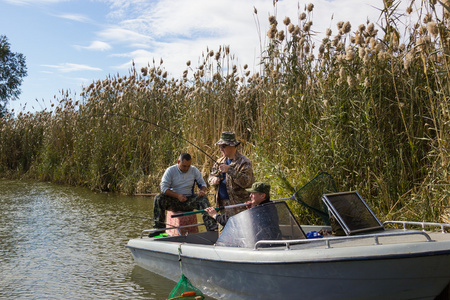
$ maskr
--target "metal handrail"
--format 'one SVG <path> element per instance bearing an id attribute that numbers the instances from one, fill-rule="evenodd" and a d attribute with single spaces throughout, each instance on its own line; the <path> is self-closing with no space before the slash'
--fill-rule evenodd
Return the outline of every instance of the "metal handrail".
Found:
<path id="1" fill-rule="evenodd" d="M 159 228 L 144 230 L 141 232 L 140 237 L 142 239 L 144 234 L 146 233 L 163 232 L 166 230 L 169 230 L 176 229 L 179 235 L 182 235 L 180 229 L 184 228 L 193 227 L 197 227 L 203 225 L 205 225 L 205 223 L 194 223 L 196 224 L 191 224 L 179 226 L 174 226 L 167 224 L 165 224 L 171 226 L 169 227 L 163 228 Z"/>
<path id="2" fill-rule="evenodd" d="M 361 239 L 374 238 L 375 242 L 375 245 L 380 245 L 379 238 L 386 237 L 398 236 L 411 235 L 420 235 L 424 236 L 427 240 L 428 243 L 433 241 L 429 235 L 425 232 L 421 231 L 410 231 L 408 232 L 395 232 L 374 234 L 370 234 L 351 236 L 340 237 L 324 238 L 307 239 L 295 240 L 262 240 L 255 243 L 254 250 L 258 250 L 259 246 L 266 245 L 285 245 L 286 249 L 284 250 L 291 250 L 291 245 L 302 244 L 319 243 L 324 242 L 327 249 L 331 248 L 331 242 L 340 241 L 346 241 L 350 240 Z"/>
<path id="3" fill-rule="evenodd" d="M 425 231 L 425 227 L 428 226 L 436 226 L 441 227 L 441 231 L 442 233 L 446 233 L 444 229 L 445 227 L 450 228 L 450 224 L 443 223 L 425 222 L 404 221 L 403 221 L 386 221 L 382 224 L 402 224 L 403 226 L 403 230 L 407 230 L 406 225 L 419 225 L 422 227 L 422 231 Z"/>

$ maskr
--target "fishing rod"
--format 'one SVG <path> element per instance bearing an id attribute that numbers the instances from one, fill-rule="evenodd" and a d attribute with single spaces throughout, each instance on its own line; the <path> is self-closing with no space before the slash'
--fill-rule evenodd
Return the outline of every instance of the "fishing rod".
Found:
<path id="1" fill-rule="evenodd" d="M 92 116 L 115 116 L 132 119 L 150 124 L 166 131 L 178 137 L 187 142 L 191 145 L 193 146 L 204 154 L 209 158 L 215 163 L 218 164 L 216 160 L 202 149 L 196 145 L 179 134 L 165 127 L 153 122 L 137 117 L 135 117 L 118 113 L 105 113 L 101 115 L 89 115 Z"/>
<path id="2" fill-rule="evenodd" d="M 215 207 L 214 209 L 217 211 L 225 209 L 237 208 L 238 207 L 248 206 L 250 204 L 246 203 L 240 203 L 242 204 L 238 204 L 232 205 Z M 205 210 L 196 210 L 198 211 L 193 211 L 180 213 L 171 215 L 172 218 L 174 218 L 189 215 L 201 213 L 205 212 Z"/>

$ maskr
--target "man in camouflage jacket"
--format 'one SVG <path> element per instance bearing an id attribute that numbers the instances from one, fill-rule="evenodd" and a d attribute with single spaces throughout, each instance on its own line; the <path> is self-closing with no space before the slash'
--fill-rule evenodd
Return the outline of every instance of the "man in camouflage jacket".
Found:
<path id="1" fill-rule="evenodd" d="M 246 189 L 251 187 L 255 180 L 251 161 L 244 155 L 237 151 L 237 146 L 241 143 L 235 139 L 235 134 L 231 132 L 223 132 L 220 139 L 215 145 L 219 145 L 221 151 L 223 155 L 212 168 L 208 181 L 210 185 L 214 187 L 216 191 L 215 196 L 215 202 L 216 206 L 224 206 L 244 203 L 250 200 L 250 193 Z M 245 209 L 245 207 L 225 210 L 225 214 L 231 216 Z"/>

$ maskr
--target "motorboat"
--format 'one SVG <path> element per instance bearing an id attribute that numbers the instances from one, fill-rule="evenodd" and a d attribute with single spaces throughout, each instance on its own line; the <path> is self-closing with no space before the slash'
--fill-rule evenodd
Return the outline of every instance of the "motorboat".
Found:
<path id="1" fill-rule="evenodd" d="M 380 222 L 357 191 L 339 193 L 323 194 L 322 199 L 332 220 L 331 225 L 300 225 L 285 201 L 277 201 L 248 209 L 231 217 L 220 233 L 207 231 L 184 235 L 155 238 L 148 238 L 149 229 L 142 231 L 140 236 L 129 241 L 127 245 L 137 265 L 175 281 L 181 276 L 180 261 L 183 274 L 206 295 L 219 299 L 371 299 L 375 300 L 428 299 L 448 299 L 448 287 L 450 280 L 450 235 L 447 231 L 449 224 L 421 222 L 395 221 Z"/>

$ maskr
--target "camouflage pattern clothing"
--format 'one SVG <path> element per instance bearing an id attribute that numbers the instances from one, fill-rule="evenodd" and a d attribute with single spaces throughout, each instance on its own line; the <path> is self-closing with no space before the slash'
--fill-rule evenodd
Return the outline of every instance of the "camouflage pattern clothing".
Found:
<path id="1" fill-rule="evenodd" d="M 154 200 L 154 224 L 153 228 L 166 228 L 165 219 L 167 210 L 174 211 L 179 211 L 186 212 L 196 210 L 202 210 L 210 206 L 208 198 L 206 196 L 200 197 L 196 195 L 190 196 L 187 197 L 187 201 L 181 203 L 178 199 L 162 194 L 158 194 Z M 209 216 L 205 211 L 202 215 L 203 220 L 207 229 L 209 230 L 213 230 L 217 229 L 217 225 L 214 219 Z"/>
<path id="2" fill-rule="evenodd" d="M 245 190 L 251 187 L 255 180 L 251 161 L 246 156 L 241 154 L 237 151 L 228 171 L 225 175 L 226 177 L 226 187 L 229 199 L 219 199 L 219 185 L 213 185 L 212 182 L 213 178 L 223 175 L 222 174 L 219 169 L 219 165 L 225 163 L 226 157 L 221 157 L 213 167 L 208 180 L 209 184 L 215 187 L 215 200 L 216 206 L 224 206 L 238 204 L 250 201 L 250 193 Z M 236 208 L 223 211 L 226 215 L 231 216 L 246 209 L 244 208 Z"/>

